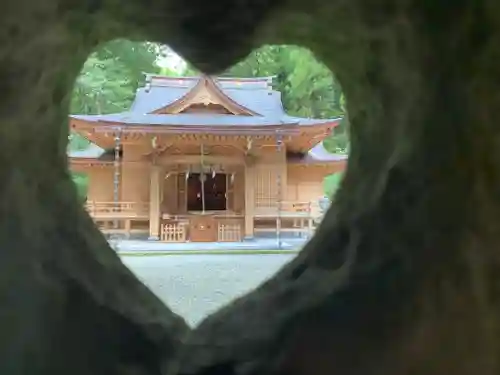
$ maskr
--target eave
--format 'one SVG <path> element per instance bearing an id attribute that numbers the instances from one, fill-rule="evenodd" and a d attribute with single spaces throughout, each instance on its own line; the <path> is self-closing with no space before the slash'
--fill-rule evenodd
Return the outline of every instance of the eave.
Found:
<path id="1" fill-rule="evenodd" d="M 181 133 L 195 133 L 200 132 L 217 134 L 232 133 L 241 131 L 260 132 L 263 134 L 273 133 L 280 130 L 304 133 L 312 132 L 324 130 L 323 133 L 327 136 L 331 130 L 338 125 L 340 120 L 337 119 L 314 122 L 303 124 L 293 119 L 274 124 L 270 120 L 267 124 L 257 123 L 263 119 L 261 118 L 252 123 L 251 119 L 245 124 L 226 124 L 222 125 L 216 124 L 205 125 L 188 123 L 178 124 L 173 123 L 169 124 L 149 124 L 142 122 L 128 122 L 99 119 L 99 116 L 95 116 L 95 120 L 91 120 L 81 119 L 75 116 L 70 116 L 70 126 L 71 130 L 78 131 L 79 129 L 86 130 L 93 129 L 107 132 L 116 131 L 132 133 L 136 132 Z M 170 116 L 168 115 L 156 115 L 159 116 Z"/>

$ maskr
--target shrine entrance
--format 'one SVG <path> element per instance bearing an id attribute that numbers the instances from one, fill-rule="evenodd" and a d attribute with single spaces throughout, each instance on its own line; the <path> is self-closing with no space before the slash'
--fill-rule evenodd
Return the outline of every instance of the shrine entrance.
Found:
<path id="1" fill-rule="evenodd" d="M 187 182 L 187 211 L 191 212 L 224 211 L 228 210 L 227 203 L 227 175 L 222 173 L 214 174 L 209 174 L 193 173 L 189 175 Z"/>

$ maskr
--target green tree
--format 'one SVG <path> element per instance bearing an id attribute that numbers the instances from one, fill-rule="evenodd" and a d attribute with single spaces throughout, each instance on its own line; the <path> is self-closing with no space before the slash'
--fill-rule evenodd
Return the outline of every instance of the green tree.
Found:
<path id="1" fill-rule="evenodd" d="M 80 74 L 75 83 L 71 103 L 70 112 L 76 114 L 102 114 L 125 111 L 130 107 L 138 87 L 144 84 L 144 72 L 158 73 L 160 68 L 156 64 L 160 48 L 157 44 L 146 42 L 140 43 L 119 39 L 102 45 L 91 54 L 85 63 Z M 83 149 L 88 147 L 88 141 L 77 134 L 71 134 L 68 146 L 72 149 Z"/>
<path id="2" fill-rule="evenodd" d="M 72 178 L 77 188 L 78 197 L 84 202 L 87 196 L 88 186 L 88 177 L 83 173 L 72 173 Z"/>
<path id="3" fill-rule="evenodd" d="M 343 92 L 340 97 L 340 106 L 343 116 L 343 118 L 339 125 L 333 132 L 331 136 L 325 139 L 323 143 L 326 149 L 334 153 L 349 153 L 349 118 L 348 113 L 346 109 L 345 102 L 345 97 Z"/>
<path id="4" fill-rule="evenodd" d="M 71 105 L 71 113 L 88 114 L 98 114 L 118 112 L 127 110 L 131 104 L 138 87 L 144 84 L 144 72 L 159 73 L 159 68 L 156 62 L 159 51 L 159 46 L 149 42 L 139 43 L 124 40 L 116 40 L 103 45 L 90 55 L 83 67 L 81 73 L 77 79 L 74 88 Z"/>
<path id="5" fill-rule="evenodd" d="M 322 118 L 330 118 L 345 115 L 344 97 L 340 85 L 328 68 L 314 57 L 312 52 L 302 47 L 283 45 L 267 45 L 255 51 L 242 61 L 226 71 L 224 75 L 241 77 L 274 76 L 274 87 L 282 93 L 282 99 L 284 107 L 289 114 L 303 117 Z M 325 146 L 330 152 L 345 152 L 348 148 L 348 137 L 347 132 L 348 122 L 346 117 L 340 125 L 326 141 Z"/>
<path id="6" fill-rule="evenodd" d="M 336 172 L 338 173 L 331 174 L 324 178 L 323 185 L 324 194 L 330 198 L 333 198 L 335 194 L 339 187 L 343 177 L 343 172 Z"/>

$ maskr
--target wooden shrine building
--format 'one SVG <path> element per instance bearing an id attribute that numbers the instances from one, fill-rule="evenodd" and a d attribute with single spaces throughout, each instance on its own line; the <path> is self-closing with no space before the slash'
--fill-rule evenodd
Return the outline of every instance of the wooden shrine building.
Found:
<path id="1" fill-rule="evenodd" d="M 69 153 L 71 170 L 87 173 L 89 179 L 87 205 L 90 214 L 103 231 L 143 234 L 151 239 L 173 242 L 192 241 L 239 241 L 269 232 L 310 232 L 314 218 L 318 215 L 316 205 L 323 192 L 323 177 L 345 168 L 346 157 L 329 154 L 322 146 L 322 141 L 342 119 L 310 119 L 294 117 L 285 113 L 279 92 L 272 90 L 272 78 L 183 77 L 176 78 L 148 74 L 145 87 L 140 88 L 128 112 L 103 115 L 72 115 L 69 122 L 72 130 L 93 142 L 89 149 Z"/>

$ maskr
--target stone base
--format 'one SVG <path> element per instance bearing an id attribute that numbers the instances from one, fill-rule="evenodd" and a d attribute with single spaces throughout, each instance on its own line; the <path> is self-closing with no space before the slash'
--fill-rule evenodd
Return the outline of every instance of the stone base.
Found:
<path id="1" fill-rule="evenodd" d="M 149 236 L 148 239 L 148 241 L 158 241 L 160 240 L 159 236 Z"/>
<path id="2" fill-rule="evenodd" d="M 251 242 L 255 241 L 255 237 L 253 236 L 245 236 L 243 239 L 244 242 Z"/>

